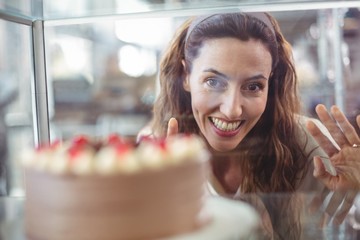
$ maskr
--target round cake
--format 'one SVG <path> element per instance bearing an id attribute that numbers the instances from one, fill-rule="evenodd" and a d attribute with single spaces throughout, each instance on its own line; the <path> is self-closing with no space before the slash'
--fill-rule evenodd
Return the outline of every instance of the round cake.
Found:
<path id="1" fill-rule="evenodd" d="M 64 240 L 85 240 L 158 239 L 193 231 L 204 225 L 209 219 L 208 213 L 204 212 L 205 190 L 209 155 L 201 139 L 192 135 L 179 135 L 162 139 L 143 139 L 140 143 L 136 144 L 130 142 L 117 135 L 112 135 L 102 140 L 96 140 L 81 136 L 65 142 L 55 142 L 48 146 L 44 146 L 37 149 L 25 151 L 22 158 L 25 168 L 25 188 L 26 192 L 25 213 L 25 231 L 28 238 L 36 240 Z"/>

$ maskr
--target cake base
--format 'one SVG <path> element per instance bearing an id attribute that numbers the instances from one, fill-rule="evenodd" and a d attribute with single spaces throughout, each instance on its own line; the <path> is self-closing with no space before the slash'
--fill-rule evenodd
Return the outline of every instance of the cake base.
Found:
<path id="1" fill-rule="evenodd" d="M 25 231 L 28 238 L 35 240 L 114 240 L 157 239 L 193 231 L 203 226 L 206 222 L 201 213 L 204 209 L 205 185 L 208 168 L 207 161 L 189 161 L 179 165 L 169 166 L 165 168 L 156 170 L 148 170 L 134 174 L 123 174 L 111 176 L 90 176 L 58 175 L 27 169 L 25 173 L 26 196 L 25 209 Z"/>

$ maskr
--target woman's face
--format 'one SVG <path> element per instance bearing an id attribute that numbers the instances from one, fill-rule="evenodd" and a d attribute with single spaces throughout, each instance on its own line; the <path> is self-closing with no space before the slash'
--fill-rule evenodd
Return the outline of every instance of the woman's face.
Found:
<path id="1" fill-rule="evenodd" d="M 205 41 L 199 55 L 193 62 L 192 71 L 186 78 L 183 84 L 185 90 L 191 93 L 193 113 L 201 132 L 211 147 L 218 151 L 224 152 L 234 149 L 244 138 L 254 126 L 260 118 L 265 109 L 267 98 L 269 81 L 269 77 L 271 73 L 272 59 L 270 53 L 260 41 L 256 40 L 243 41 L 233 38 L 220 38 Z"/>

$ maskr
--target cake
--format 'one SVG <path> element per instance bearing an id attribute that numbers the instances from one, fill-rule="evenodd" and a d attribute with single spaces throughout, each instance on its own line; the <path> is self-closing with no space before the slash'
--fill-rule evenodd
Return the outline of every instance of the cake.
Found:
<path id="1" fill-rule="evenodd" d="M 194 231 L 203 226 L 209 221 L 209 215 L 204 211 L 205 187 L 208 169 L 208 161 L 209 155 L 201 139 L 192 135 L 179 135 L 158 140 L 147 138 L 136 144 L 128 141 L 115 133 L 104 139 L 96 140 L 82 135 L 63 142 L 54 142 L 36 149 L 27 149 L 22 155 L 25 172 L 25 189 L 26 193 L 25 210 L 25 231 L 27 238 L 37 240 L 85 240 L 158 239 Z"/>

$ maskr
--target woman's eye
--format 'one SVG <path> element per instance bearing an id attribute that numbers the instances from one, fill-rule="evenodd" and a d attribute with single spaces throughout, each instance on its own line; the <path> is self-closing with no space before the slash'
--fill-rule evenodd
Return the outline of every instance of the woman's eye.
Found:
<path id="1" fill-rule="evenodd" d="M 212 88 L 217 89 L 225 89 L 226 87 L 226 83 L 227 82 L 216 79 L 208 79 L 206 82 L 206 84 Z"/>
<path id="2" fill-rule="evenodd" d="M 262 84 L 256 83 L 252 83 L 248 85 L 247 84 L 246 90 L 253 92 L 257 92 L 263 89 L 264 88 Z"/>

